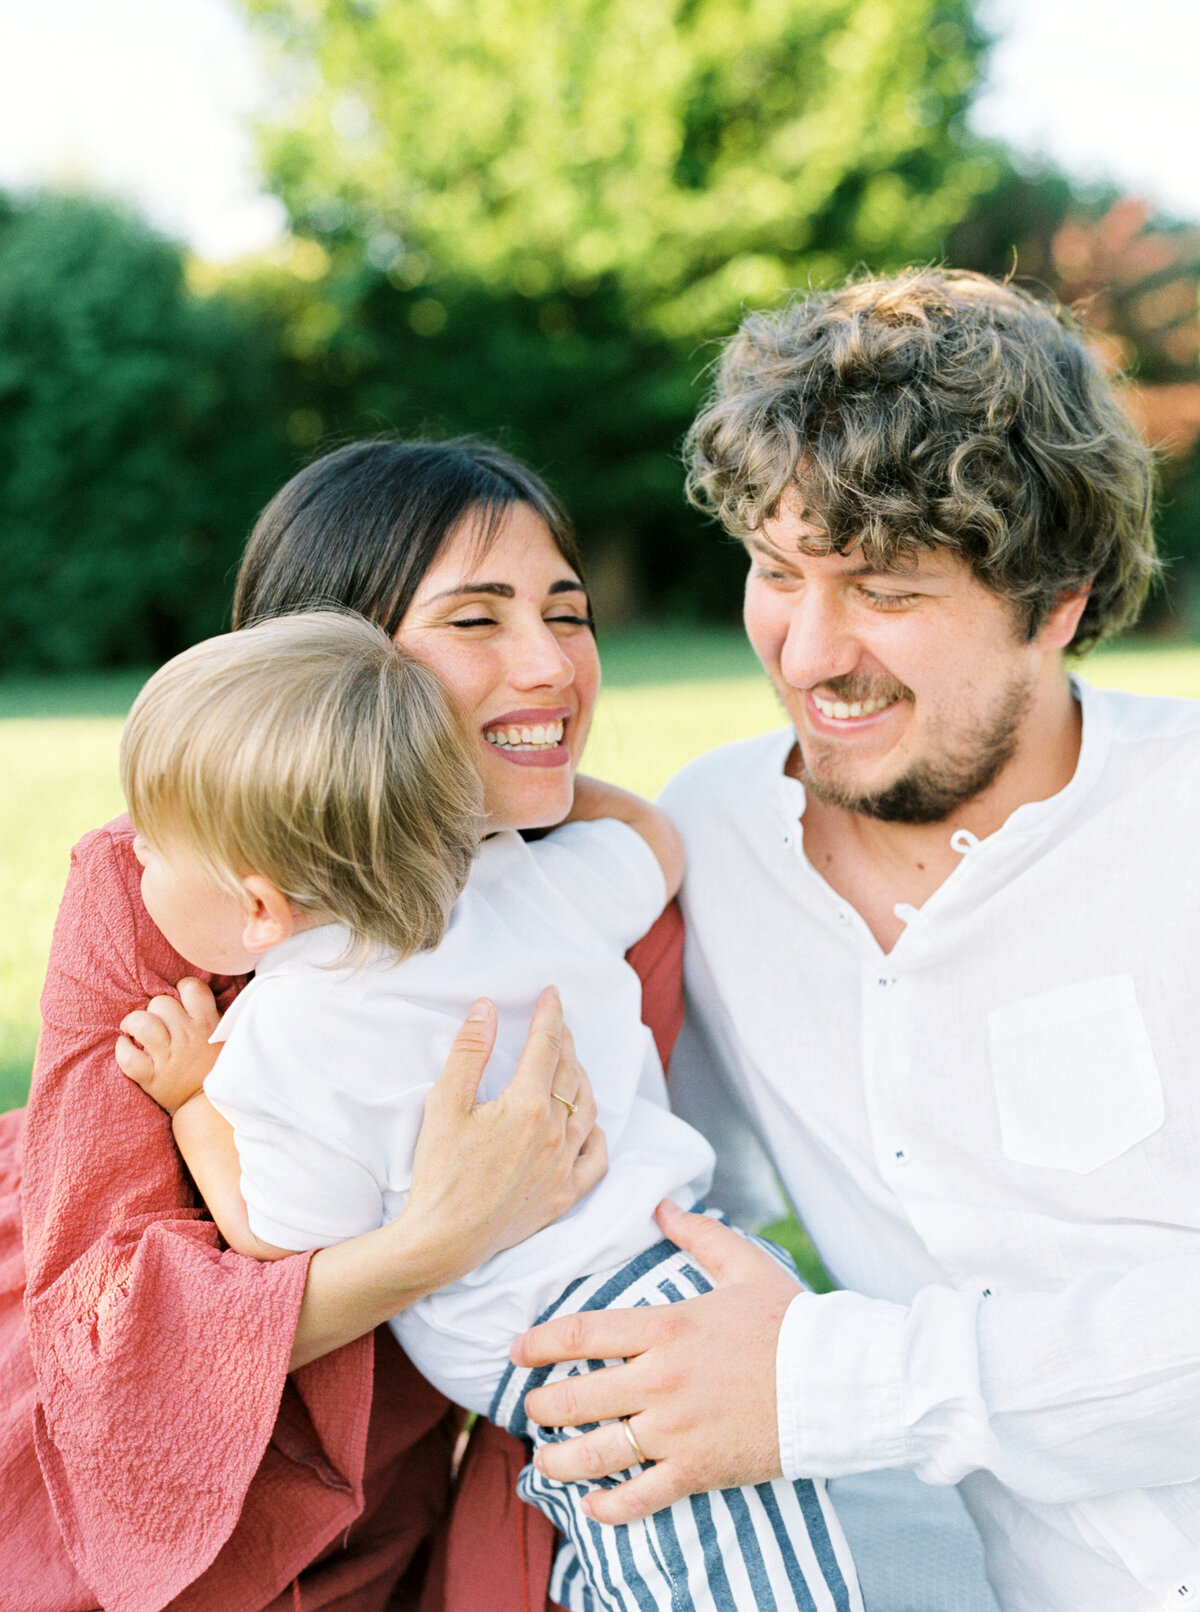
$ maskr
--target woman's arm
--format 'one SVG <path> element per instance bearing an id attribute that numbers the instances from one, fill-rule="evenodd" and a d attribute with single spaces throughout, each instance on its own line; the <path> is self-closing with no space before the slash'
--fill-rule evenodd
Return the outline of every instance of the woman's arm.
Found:
<path id="1" fill-rule="evenodd" d="M 495 1101 L 480 1104 L 476 1092 L 496 1037 L 496 1012 L 491 1002 L 479 1001 L 458 1034 L 445 1069 L 427 1099 L 407 1205 L 390 1224 L 315 1252 L 311 1259 L 288 1369 L 295 1369 L 352 1340 L 557 1218 L 600 1179 L 606 1168 L 605 1145 L 586 1075 L 578 1064 L 556 992 L 549 988 L 538 1000 L 525 1048 L 512 1081 Z M 126 1018 L 143 1046 L 122 1063 L 132 1080 L 164 1105 L 183 1096 L 172 1120 L 175 1140 L 216 1225 L 232 1250 L 260 1261 L 281 1260 L 294 1251 L 265 1241 L 252 1231 L 240 1184 L 241 1170 L 232 1126 L 197 1087 L 204 1069 L 187 1070 L 188 1022 L 195 1016 L 162 999 L 157 1009 Z M 551 1099 L 551 1090 L 572 1100 L 571 1110 Z"/>
<path id="2" fill-rule="evenodd" d="M 676 895 L 682 882 L 685 863 L 682 839 L 674 824 L 660 809 L 643 799 L 610 783 L 584 776 L 577 776 L 572 809 L 565 821 L 592 821 L 604 818 L 613 818 L 633 828 L 648 844 L 660 863 L 667 888 L 668 901 Z"/>
<path id="3" fill-rule="evenodd" d="M 164 1606 L 203 1574 L 214 1604 L 224 1604 L 215 1577 L 228 1562 L 227 1602 L 245 1596 L 253 1566 L 229 1536 L 274 1541 L 271 1571 L 295 1573 L 360 1514 L 373 1355 L 371 1328 L 413 1295 L 471 1268 L 504 1240 L 518 1241 L 574 1200 L 603 1168 L 602 1144 L 565 1131 L 563 1106 L 544 1096 L 539 1124 L 534 1100 L 558 1075 L 570 1080 L 572 1055 L 545 1034 L 533 1049 L 526 1080 L 508 1103 L 472 1109 L 460 1092 L 481 1073 L 487 1054 L 462 1057 L 439 1092 L 419 1148 L 433 1182 L 415 1180 L 410 1220 L 370 1234 L 370 1242 L 262 1265 L 222 1250 L 215 1226 L 199 1212 L 165 1115 L 119 1072 L 113 1053 L 121 1018 L 189 972 L 143 912 L 127 823 L 92 834 L 77 849 L 56 928 L 43 1002 L 43 1028 L 24 1136 L 23 1208 L 27 1265 L 26 1320 L 37 1389 L 37 1454 L 73 1562 L 102 1604 Z M 438 1419 L 439 1396 L 414 1392 L 411 1403 L 389 1410 L 397 1431 L 411 1422 L 416 1440 Z M 448 1272 L 444 1247 L 434 1258 L 430 1223 L 443 1206 L 463 1263 Z M 497 1190 L 471 1196 L 467 1173 L 482 1161 Z M 283 1445 L 273 1444 L 281 1394 L 291 1407 Z M 296 1379 L 302 1405 L 284 1379 L 288 1369 L 327 1356 Z M 218 1004 L 225 1008 L 237 983 L 216 981 Z M 129 1599 L 132 1582 L 141 1585 L 145 1602 Z"/>
<path id="4" fill-rule="evenodd" d="M 57 922 L 42 1002 L 43 1023 L 24 1133 L 22 1200 L 27 1277 L 24 1312 L 37 1393 L 33 1417 L 38 1460 L 70 1558 L 100 1604 L 128 1606 L 166 1605 L 209 1568 L 242 1521 L 252 1538 L 270 1532 L 280 1504 L 297 1531 L 284 1557 L 305 1566 L 300 1541 L 354 1518 L 353 1475 L 369 1415 L 369 1357 L 331 1373 L 328 1391 L 342 1398 L 343 1412 L 328 1409 L 308 1437 L 309 1458 L 348 1475 L 349 1487 L 337 1493 L 296 1461 L 259 1472 L 273 1435 L 305 1278 L 304 1260 L 261 1267 L 223 1253 L 214 1227 L 200 1215 L 165 1116 L 122 1076 L 112 1054 L 120 1022 L 131 1006 L 167 990 L 187 969 L 143 913 L 131 830 L 119 824 L 91 835 L 77 847 Z M 245 1561 L 225 1586 L 230 1603 L 255 1582 Z M 216 981 L 223 1005 L 237 986 Z"/>

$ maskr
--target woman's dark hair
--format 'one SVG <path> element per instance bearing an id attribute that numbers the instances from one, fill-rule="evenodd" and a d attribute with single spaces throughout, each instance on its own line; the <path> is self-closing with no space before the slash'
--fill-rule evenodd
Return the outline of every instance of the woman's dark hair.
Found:
<path id="1" fill-rule="evenodd" d="M 489 548 L 510 505 L 527 504 L 545 523 L 562 557 L 584 579 L 572 523 L 540 477 L 498 447 L 474 438 L 458 438 L 441 442 L 380 440 L 352 443 L 323 456 L 292 477 L 267 505 L 253 528 L 238 574 L 233 607 L 234 629 L 268 618 L 326 606 L 339 606 L 359 613 L 394 637 L 426 572 L 464 519 L 475 517 L 480 553 Z"/>

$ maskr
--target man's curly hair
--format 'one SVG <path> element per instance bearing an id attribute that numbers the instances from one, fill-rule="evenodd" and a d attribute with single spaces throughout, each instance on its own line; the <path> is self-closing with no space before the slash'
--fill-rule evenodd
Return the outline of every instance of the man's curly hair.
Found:
<path id="1" fill-rule="evenodd" d="M 777 512 L 784 493 L 794 488 L 805 517 L 825 535 L 804 545 L 810 551 L 847 553 L 858 544 L 868 563 L 886 570 L 936 546 L 959 554 L 988 588 L 1013 602 L 1031 639 L 1061 596 L 1089 584 L 1091 591 L 1071 649 L 1080 653 L 1134 619 L 1158 570 L 1152 528 L 1154 458 L 1117 402 L 1112 387 L 1066 310 L 1040 302 L 1020 288 L 965 271 L 911 270 L 892 279 L 868 279 L 794 300 L 780 311 L 749 316 L 724 351 L 713 393 L 687 435 L 688 496 L 741 538 Z"/>

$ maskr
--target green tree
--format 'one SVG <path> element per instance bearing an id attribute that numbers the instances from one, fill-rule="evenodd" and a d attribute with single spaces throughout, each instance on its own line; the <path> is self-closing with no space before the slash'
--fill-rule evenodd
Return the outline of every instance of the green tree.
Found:
<path id="1" fill-rule="evenodd" d="M 946 233 L 996 167 L 961 127 L 983 45 L 969 0 L 472 0 L 243 0 L 276 62 L 281 104 L 261 132 L 265 167 L 300 239 L 305 293 L 292 296 L 286 338 L 298 381 L 293 437 L 315 443 L 381 428 L 471 430 L 499 436 L 549 474 L 576 516 L 601 599 L 640 599 L 662 609 L 734 611 L 741 561 L 684 507 L 677 444 L 696 405 L 698 376 L 745 306 L 774 303 L 796 285 L 939 254 Z"/>
<path id="2" fill-rule="evenodd" d="M 46 194 L 0 208 L 0 576 L 0 665 L 77 667 L 156 661 L 224 624 L 229 574 L 255 510 L 290 467 L 292 456 L 277 438 L 278 371 L 270 328 L 243 315 L 224 297 L 200 299 L 187 288 L 181 250 L 114 205 Z"/>
<path id="3" fill-rule="evenodd" d="M 962 124 L 983 43 L 969 0 L 531 0 L 244 0 L 274 45 L 291 94 L 263 136 L 269 174 L 296 224 L 321 236 L 357 235 L 371 261 L 401 272 L 409 248 L 491 291 L 581 296 L 602 283 L 618 286 L 628 320 L 685 341 L 725 326 L 743 303 L 772 300 L 801 277 L 842 273 L 861 257 L 879 266 L 933 253 L 992 170 L 964 146 Z"/>

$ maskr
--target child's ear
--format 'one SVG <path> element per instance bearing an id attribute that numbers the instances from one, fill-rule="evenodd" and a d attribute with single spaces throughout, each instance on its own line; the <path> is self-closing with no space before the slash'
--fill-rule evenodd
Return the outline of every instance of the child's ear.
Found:
<path id="1" fill-rule="evenodd" d="M 242 882 L 247 898 L 247 908 L 243 933 L 243 944 L 248 951 L 257 953 L 278 945 L 290 938 L 295 926 L 295 916 L 287 899 L 277 887 L 264 877 L 254 874 L 243 877 Z"/>

